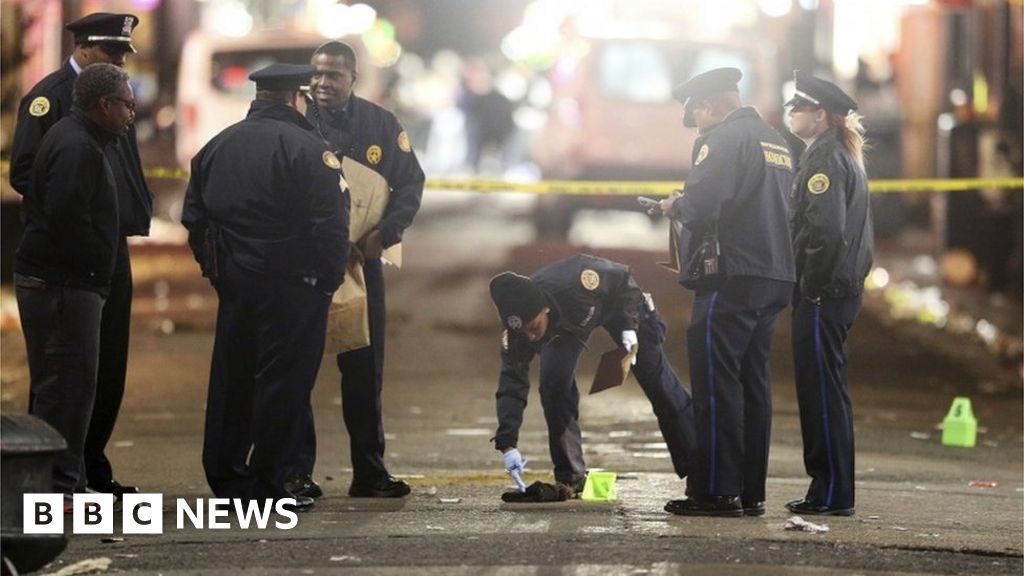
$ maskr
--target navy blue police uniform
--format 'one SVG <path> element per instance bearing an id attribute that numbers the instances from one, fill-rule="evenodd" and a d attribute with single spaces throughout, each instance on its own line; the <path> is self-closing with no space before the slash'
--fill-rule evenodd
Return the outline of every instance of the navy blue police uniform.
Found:
<path id="1" fill-rule="evenodd" d="M 788 199 L 793 177 L 792 158 L 783 138 L 750 107 L 739 107 L 718 124 L 705 128 L 693 146 L 693 167 L 686 180 L 684 195 L 674 202 L 670 216 L 682 224 L 680 283 L 696 292 L 687 336 L 698 440 L 694 474 L 689 477 L 687 492 L 691 499 L 671 501 L 665 508 L 672 513 L 742 515 L 741 504 L 748 514 L 763 514 L 771 422 L 771 401 L 769 363 L 771 338 L 778 314 L 789 302 L 795 277 L 792 249 L 788 226 Z M 675 96 L 686 104 L 684 123 L 693 127 L 692 104 L 712 94 L 738 90 L 739 70 L 724 67 L 697 76 L 678 88 Z"/>
<path id="2" fill-rule="evenodd" d="M 516 447 L 529 391 L 529 367 L 534 356 L 540 356 L 540 396 L 548 431 L 549 447 L 556 481 L 581 491 L 586 474 L 579 420 L 579 395 L 575 375 L 577 362 L 592 332 L 601 326 L 621 346 L 621 333 L 627 330 L 636 331 L 638 343 L 637 359 L 631 370 L 651 404 L 671 456 L 675 471 L 681 479 L 690 474 L 695 440 L 692 401 L 680 383 L 662 349 L 667 329 L 649 296 L 643 293 L 626 265 L 587 255 L 577 255 L 546 266 L 527 279 L 510 273 L 499 275 L 491 282 L 491 293 L 506 330 L 502 337 L 501 369 L 496 397 L 498 427 L 494 440 L 497 450 Z M 542 304 L 549 309 L 549 327 L 542 339 L 533 343 L 516 331 L 540 313 Z M 538 290 L 533 307 L 528 302 L 527 290 Z"/>
<path id="3" fill-rule="evenodd" d="M 792 190 L 792 231 L 798 282 L 794 297 L 792 344 L 806 471 L 812 480 L 804 499 L 791 502 L 786 506 L 799 513 L 851 514 L 854 509 L 854 435 L 851 403 L 848 392 L 848 365 L 847 336 L 861 307 L 863 282 L 871 267 L 873 256 L 873 237 L 867 176 L 864 169 L 842 142 L 839 129 L 832 128 L 815 139 L 804 153 Z M 812 105 L 844 116 L 857 106 L 838 86 L 825 80 L 797 73 L 797 96 L 786 105 Z"/>
<path id="4" fill-rule="evenodd" d="M 342 109 L 334 110 L 312 106 L 307 109 L 307 117 L 314 125 L 328 147 L 339 157 L 346 157 L 381 175 L 388 184 L 390 195 L 383 217 L 375 228 L 380 231 L 385 249 L 401 242 L 405 231 L 412 223 L 420 207 L 425 176 L 411 147 L 408 135 L 392 112 L 352 93 Z M 353 496 L 376 495 L 380 486 L 395 486 L 384 463 L 385 441 L 382 414 L 382 394 L 386 329 L 385 285 L 381 258 L 365 259 L 363 269 L 366 285 L 370 337 L 370 346 L 336 355 L 341 377 L 343 419 L 349 434 L 353 476 L 349 494 Z M 312 473 L 316 456 L 316 440 L 311 413 L 308 418 L 307 430 L 300 448 L 301 464 L 298 469 L 306 476 Z"/>
<path id="5" fill-rule="evenodd" d="M 131 303 L 133 290 L 131 266 L 126 238 L 130 236 L 148 236 L 152 214 L 152 195 L 144 179 L 134 124 L 126 134 L 108 143 L 106 155 L 116 182 L 120 237 L 117 244 L 116 262 L 107 298 L 102 310 L 100 353 L 96 394 L 85 447 L 86 470 L 89 488 L 102 492 L 124 493 L 137 491 L 134 487 L 121 485 L 114 480 L 111 465 L 104 452 L 115 426 L 125 388 L 130 332 Z M 71 111 L 73 84 L 78 75 L 77 65 L 70 57 L 60 69 L 50 74 L 33 87 L 20 102 L 11 153 L 10 184 L 20 195 L 28 196 L 32 187 L 32 165 L 42 139 L 48 130 Z M 135 15 L 127 14 L 94 13 L 65 26 L 74 36 L 76 45 L 86 43 L 108 43 L 114 50 L 135 51 L 131 43 L 131 34 L 139 21 Z"/>
<path id="6" fill-rule="evenodd" d="M 337 157 L 323 146 L 304 116 L 284 103 L 256 98 L 245 119 L 215 136 L 194 158 L 182 219 L 189 232 L 189 243 L 206 276 L 210 278 L 220 297 L 207 404 L 203 464 L 210 487 L 220 497 L 287 498 L 286 475 L 296 465 L 294 449 L 304 431 L 303 421 L 325 346 L 327 312 L 331 295 L 342 282 L 349 252 L 348 238 L 349 204 Z M 276 64 L 252 74 L 258 90 L 294 92 L 312 76 L 312 66 Z"/>

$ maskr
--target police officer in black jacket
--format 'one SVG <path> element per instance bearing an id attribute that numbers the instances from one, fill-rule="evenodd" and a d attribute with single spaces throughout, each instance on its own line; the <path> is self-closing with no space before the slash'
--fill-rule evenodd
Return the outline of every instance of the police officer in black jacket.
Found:
<path id="1" fill-rule="evenodd" d="M 124 391 L 127 365 L 132 293 L 132 275 L 126 236 L 148 236 L 152 211 L 152 196 L 143 176 L 133 124 L 125 134 L 111 141 L 106 156 L 116 181 L 119 219 L 119 234 L 116 264 L 103 310 L 96 396 L 85 447 L 85 457 L 89 489 L 118 495 L 138 492 L 137 487 L 120 484 L 114 479 L 110 463 L 104 452 L 114 428 Z M 135 52 L 130 36 L 140 20 L 132 14 L 94 13 L 65 26 L 74 35 L 75 51 L 61 68 L 37 83 L 21 101 L 11 154 L 10 184 L 19 193 L 27 197 L 31 191 L 33 162 L 44 134 L 72 109 L 72 85 L 84 67 L 94 63 L 108 63 L 123 67 L 126 54 Z"/>
<path id="2" fill-rule="evenodd" d="M 328 306 L 332 294 L 342 282 L 349 252 L 348 238 L 349 204 L 337 157 L 325 147 L 296 107 L 302 98 L 299 87 L 308 83 L 314 69 L 307 65 L 276 64 L 251 74 L 258 92 L 246 118 L 215 136 L 194 158 L 182 219 L 189 232 L 189 243 L 205 274 L 215 286 L 220 300 L 207 406 L 203 462 L 210 488 L 220 497 L 287 499 L 294 496 L 285 489 L 286 476 L 296 465 L 294 449 L 304 431 L 303 421 L 324 349 Z M 312 507 L 313 499 L 297 495 L 298 509 Z"/>
<path id="3" fill-rule="evenodd" d="M 349 157 L 381 175 L 391 191 L 382 221 L 355 244 L 363 256 L 363 270 L 366 284 L 371 346 L 339 354 L 337 360 L 341 375 L 343 418 L 350 437 L 353 478 L 348 493 L 352 497 L 403 497 L 411 491 L 408 485 L 390 475 L 384 462 L 385 442 L 382 415 L 381 393 L 383 384 L 386 320 L 382 251 L 402 241 L 404 231 L 411 225 L 420 205 L 425 177 L 411 146 L 408 136 L 392 112 L 353 94 L 353 88 L 358 76 L 356 53 L 350 45 L 332 40 L 317 48 L 311 60 L 316 72 L 309 87 L 315 102 L 306 113 L 327 146 L 340 157 Z M 298 449 L 302 455 L 302 463 L 290 485 L 299 493 L 319 497 L 323 491 L 311 478 L 316 456 L 315 432 L 310 411 L 304 441 Z"/>
<path id="4" fill-rule="evenodd" d="M 738 92 L 739 69 L 720 68 L 698 75 L 676 89 L 675 97 L 684 103 L 684 125 L 701 129 L 693 151 L 693 167 L 686 180 L 684 194 L 662 201 L 662 211 L 682 224 L 680 283 L 696 292 L 687 338 L 698 436 L 698 459 L 688 482 L 688 499 L 670 501 L 665 509 L 675 514 L 728 516 L 759 515 L 764 513 L 765 484 L 770 436 L 771 408 L 769 362 L 771 338 L 778 314 L 790 300 L 795 274 L 788 224 L 788 199 L 793 177 L 791 155 L 782 137 L 751 107 L 742 107 Z"/>
<path id="5" fill-rule="evenodd" d="M 108 158 L 112 143 L 125 134 L 134 118 L 132 110 L 134 101 L 127 73 L 111 64 L 94 64 L 83 71 L 74 84 L 71 109 L 46 133 L 36 150 L 24 197 L 25 231 L 15 259 L 15 289 L 26 345 L 31 380 L 29 411 L 54 427 L 66 439 L 68 449 L 58 455 L 54 468 L 54 486 L 68 496 L 87 487 L 83 458 L 97 386 L 97 367 L 100 358 L 103 305 L 111 293 L 111 279 L 115 270 L 120 235 L 116 181 Z"/>
<path id="6" fill-rule="evenodd" d="M 863 131 L 854 101 L 832 82 L 796 72 L 796 96 L 789 102 L 792 131 L 808 144 L 792 189 L 792 230 L 798 282 L 794 298 L 792 345 L 804 448 L 805 469 L 812 480 L 804 498 L 787 503 L 787 508 L 797 514 L 853 515 L 854 509 L 854 444 L 852 410 L 847 388 L 847 336 L 861 307 L 863 283 L 872 265 L 873 237 L 868 184 L 863 162 Z"/>
<path id="7" fill-rule="evenodd" d="M 502 336 L 501 371 L 496 397 L 498 425 L 494 443 L 502 454 L 506 470 L 520 475 L 524 462 L 516 446 L 529 391 L 529 367 L 533 357 L 540 355 L 540 395 L 548 430 L 549 446 L 556 481 L 579 493 L 587 476 L 578 421 L 579 395 L 575 379 L 576 364 L 592 332 L 602 326 L 617 344 L 629 351 L 638 346 L 632 371 L 652 405 L 678 477 L 683 478 L 690 474 L 695 438 L 691 398 L 680 383 L 662 349 L 667 330 L 649 295 L 643 293 L 626 265 L 587 255 L 578 255 L 546 266 L 528 278 L 507 271 L 491 279 L 490 292 L 506 331 Z"/>

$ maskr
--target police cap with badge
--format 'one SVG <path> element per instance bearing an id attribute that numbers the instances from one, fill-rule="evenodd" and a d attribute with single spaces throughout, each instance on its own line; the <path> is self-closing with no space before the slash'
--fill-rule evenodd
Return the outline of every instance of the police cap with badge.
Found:
<path id="1" fill-rule="evenodd" d="M 543 310 L 546 301 L 542 292 L 530 278 L 510 272 L 504 272 L 492 278 L 489 287 L 491 297 L 497 308 L 503 325 L 511 331 L 517 331 L 536 317 Z"/>
<path id="2" fill-rule="evenodd" d="M 263 68 L 250 74 L 249 79 L 255 82 L 258 91 L 270 91 L 279 92 L 298 91 L 302 87 L 309 84 L 315 71 L 313 66 L 305 64 L 298 64 L 276 63 Z"/>
<path id="3" fill-rule="evenodd" d="M 729 92 L 739 92 L 738 85 L 743 73 L 739 69 L 731 67 L 723 67 L 714 69 L 697 75 L 673 89 L 673 97 L 684 104 L 684 126 L 692 128 L 697 126 L 692 110 L 699 101 L 714 94 Z"/>
<path id="4" fill-rule="evenodd" d="M 857 110 L 857 103 L 839 87 L 832 82 L 795 70 L 794 77 L 796 87 L 794 96 L 784 105 L 788 107 L 793 106 L 808 105 L 824 109 L 831 112 L 846 116 L 849 112 Z"/>
<path id="5" fill-rule="evenodd" d="M 120 49 L 126 52 L 138 52 L 131 43 L 131 35 L 134 29 L 139 23 L 138 17 L 132 14 L 120 14 L 100 12 L 87 15 L 80 19 L 65 25 L 65 29 L 72 33 L 76 44 L 96 43 L 110 46 L 114 49 Z"/>

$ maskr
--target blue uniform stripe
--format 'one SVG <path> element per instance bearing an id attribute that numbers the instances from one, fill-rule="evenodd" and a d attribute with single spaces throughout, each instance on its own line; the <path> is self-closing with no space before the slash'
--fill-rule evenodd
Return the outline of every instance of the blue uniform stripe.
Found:
<path id="1" fill-rule="evenodd" d="M 711 296 L 708 309 L 705 341 L 708 366 L 708 381 L 710 404 L 710 443 L 709 466 L 709 495 L 716 495 L 716 478 L 717 418 L 717 405 L 715 391 L 715 377 L 713 353 L 712 324 L 713 314 L 718 292 L 714 292 Z"/>
<path id="2" fill-rule="evenodd" d="M 828 489 L 825 503 L 825 507 L 831 507 L 832 503 L 835 483 L 835 465 L 832 451 L 830 429 L 826 382 L 824 368 L 824 351 L 822 346 L 820 330 L 820 323 L 821 305 L 816 305 L 815 310 L 815 324 L 814 329 L 816 353 L 821 401 L 821 410 L 827 459 L 829 467 Z"/>

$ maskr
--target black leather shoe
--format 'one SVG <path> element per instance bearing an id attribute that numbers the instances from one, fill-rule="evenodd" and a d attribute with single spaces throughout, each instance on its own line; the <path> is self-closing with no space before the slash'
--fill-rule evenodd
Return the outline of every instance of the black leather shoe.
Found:
<path id="1" fill-rule="evenodd" d="M 761 516 L 765 514 L 765 506 L 763 501 L 755 502 L 744 502 L 742 504 L 743 514 L 744 516 L 755 517 Z"/>
<path id="2" fill-rule="evenodd" d="M 123 485 L 115 480 L 111 480 L 110 482 L 100 485 L 91 485 L 87 487 L 95 492 L 102 493 L 107 493 L 115 495 L 116 499 L 121 500 L 124 494 L 134 494 L 139 493 L 139 489 L 137 486 L 127 485 Z"/>
<path id="3" fill-rule="evenodd" d="M 806 515 L 820 515 L 843 516 L 853 516 L 855 512 L 854 508 L 841 508 L 829 507 L 815 504 L 804 499 L 799 499 L 787 503 L 785 506 L 791 513 Z"/>
<path id="4" fill-rule="evenodd" d="M 303 496 L 315 499 L 323 496 L 322 488 L 307 474 L 294 477 L 288 480 L 285 484 L 286 489 L 295 496 Z"/>
<path id="5" fill-rule="evenodd" d="M 411 490 L 410 486 L 406 483 L 391 476 L 387 476 L 372 485 L 361 485 L 353 484 L 350 488 L 348 493 L 350 497 L 369 498 L 400 498 L 410 494 Z"/>
<path id="6" fill-rule="evenodd" d="M 291 511 L 299 513 L 310 511 L 315 506 L 315 500 L 309 497 L 301 496 L 294 496 L 295 502 L 294 504 L 284 504 L 284 508 Z"/>
<path id="7" fill-rule="evenodd" d="M 663 509 L 673 514 L 687 516 L 741 517 L 745 514 L 738 496 L 716 496 L 701 498 L 692 497 L 682 500 L 670 500 Z"/>

